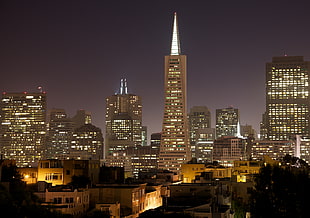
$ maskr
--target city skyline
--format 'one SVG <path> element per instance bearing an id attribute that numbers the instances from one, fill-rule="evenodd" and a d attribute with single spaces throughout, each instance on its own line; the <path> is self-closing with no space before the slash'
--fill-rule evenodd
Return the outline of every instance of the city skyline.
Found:
<path id="1" fill-rule="evenodd" d="M 184 1 L 159 1 L 153 5 L 141 1 L 106 3 L 98 1 L 89 2 L 83 1 L 67 2 L 55 1 L 18 3 L 13 1 L 4 1 L 0 8 L 0 25 L 2 33 L 0 37 L 0 58 L 3 62 L 0 66 L 0 71 L 3 76 L 0 82 L 1 91 L 12 92 L 34 91 L 40 85 L 47 93 L 48 108 L 64 108 L 71 118 L 78 109 L 85 109 L 93 114 L 93 124 L 101 128 L 104 133 L 105 126 L 105 98 L 117 91 L 120 78 L 127 78 L 130 85 L 128 92 L 142 96 L 143 108 L 143 125 L 148 126 L 149 134 L 161 131 L 164 97 L 163 91 L 164 83 L 164 56 L 169 54 L 172 22 L 172 15 L 176 10 L 178 14 L 182 52 L 188 56 L 188 111 L 193 106 L 207 106 L 211 111 L 212 127 L 215 127 L 215 109 L 225 108 L 231 105 L 240 111 L 241 125 L 250 124 L 258 131 L 259 123 L 265 110 L 265 64 L 271 61 L 272 57 L 287 54 L 293 56 L 304 56 L 307 62 L 310 58 L 310 50 L 306 46 L 309 40 L 310 32 L 307 26 L 310 19 L 306 1 L 273 1 L 248 1 L 198 2 L 189 4 Z"/>

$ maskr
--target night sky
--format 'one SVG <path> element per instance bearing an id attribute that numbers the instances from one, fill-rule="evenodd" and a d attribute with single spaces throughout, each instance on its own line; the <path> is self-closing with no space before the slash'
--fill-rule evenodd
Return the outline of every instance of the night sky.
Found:
<path id="1" fill-rule="evenodd" d="M 201 0 L 186 1 L 116 0 L 48 0 L 28 1 L 0 0 L 0 90 L 10 92 L 36 91 L 39 85 L 48 93 L 48 108 L 64 108 L 71 117 L 80 108 L 91 112 L 93 116 L 93 123 L 104 131 L 105 111 L 105 98 L 118 91 L 120 78 L 127 78 L 130 93 L 142 96 L 143 106 L 143 124 L 148 126 L 149 133 L 160 132 L 163 113 L 163 98 L 164 56 L 169 54 L 172 30 L 173 14 L 176 10 L 178 16 L 182 53 L 188 56 L 188 109 L 193 106 L 202 105 L 206 106 L 211 110 L 213 128 L 215 124 L 215 109 L 232 106 L 240 110 L 241 124 L 250 124 L 258 131 L 262 114 L 265 110 L 265 63 L 271 61 L 273 56 L 292 55 L 304 56 L 306 60 L 310 60 L 310 2 L 306 0 L 277 1 Z"/>

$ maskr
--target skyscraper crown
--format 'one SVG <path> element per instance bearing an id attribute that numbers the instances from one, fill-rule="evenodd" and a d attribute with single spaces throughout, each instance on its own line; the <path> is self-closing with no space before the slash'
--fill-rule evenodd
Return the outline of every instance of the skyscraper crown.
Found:
<path id="1" fill-rule="evenodd" d="M 177 14 L 175 11 L 174 15 L 173 32 L 172 37 L 171 50 L 170 55 L 180 55 L 181 52 L 180 45 L 179 35 L 177 21 Z"/>
<path id="2" fill-rule="evenodd" d="M 124 95 L 128 94 L 127 87 L 127 80 L 125 79 L 121 79 L 120 85 L 120 89 L 119 94 Z"/>

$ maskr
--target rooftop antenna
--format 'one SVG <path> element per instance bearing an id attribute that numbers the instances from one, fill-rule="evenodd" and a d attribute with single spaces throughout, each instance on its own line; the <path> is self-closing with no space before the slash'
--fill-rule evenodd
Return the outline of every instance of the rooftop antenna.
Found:
<path id="1" fill-rule="evenodd" d="M 126 94 L 128 94 L 127 85 L 127 80 L 125 79 L 121 79 L 120 86 L 120 92 L 119 92 L 121 95 Z"/>

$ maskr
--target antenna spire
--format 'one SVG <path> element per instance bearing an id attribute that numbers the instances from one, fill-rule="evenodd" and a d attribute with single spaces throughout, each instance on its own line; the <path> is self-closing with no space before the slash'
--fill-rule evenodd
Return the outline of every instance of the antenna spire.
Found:
<path id="1" fill-rule="evenodd" d="M 120 94 L 124 95 L 122 94 L 128 94 L 127 85 L 127 80 L 125 79 L 121 79 L 120 86 Z"/>
<path id="2" fill-rule="evenodd" d="M 177 17 L 177 13 L 175 11 L 174 13 L 174 17 L 173 28 L 172 41 L 171 46 L 171 50 L 170 55 L 180 55 L 181 51 L 180 46 L 179 34 L 178 29 Z"/>

